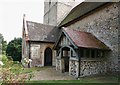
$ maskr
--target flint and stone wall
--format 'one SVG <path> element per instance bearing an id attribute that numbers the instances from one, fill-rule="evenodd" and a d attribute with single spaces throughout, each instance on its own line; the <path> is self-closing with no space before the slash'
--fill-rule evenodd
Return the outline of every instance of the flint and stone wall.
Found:
<path id="1" fill-rule="evenodd" d="M 69 75 L 71 75 L 75 77 L 79 77 L 79 61 L 74 60 L 70 60 L 69 65 Z"/>
<path id="2" fill-rule="evenodd" d="M 118 71 L 119 70 L 118 65 L 118 31 L 119 21 L 118 23 L 119 18 L 117 17 L 119 17 L 118 10 L 118 3 L 111 3 L 107 5 L 96 10 L 91 12 L 91 13 L 87 15 L 83 18 L 80 18 L 79 21 L 75 22 L 75 23 L 70 25 L 69 27 L 68 25 L 68 28 L 73 29 L 80 31 L 84 31 L 89 32 L 96 36 L 97 38 L 103 42 L 109 47 L 110 47 L 111 51 L 107 54 L 106 58 L 107 66 L 107 71 L 114 72 Z M 87 72 L 86 75 L 88 74 Z M 91 65 L 90 63 L 89 65 Z M 97 62 L 96 63 L 97 65 Z"/>
<path id="3" fill-rule="evenodd" d="M 80 76 L 78 75 L 79 71 L 79 62 L 75 60 L 70 60 L 69 63 L 69 75 L 76 77 Z M 64 63 L 64 59 L 57 58 L 56 61 L 56 70 L 60 72 L 64 72 L 65 70 L 65 69 L 64 65 L 65 67 Z"/>
<path id="4" fill-rule="evenodd" d="M 57 58 L 56 61 L 56 70 L 60 72 L 64 72 L 65 70 L 64 63 L 64 59 L 62 58 L 63 59 Z"/>
<path id="5" fill-rule="evenodd" d="M 83 59 L 82 61 L 81 59 L 80 65 L 80 69 L 79 66 L 79 61 L 74 60 L 70 60 L 69 63 L 69 75 L 70 75 L 77 78 L 78 77 L 80 76 L 81 77 L 93 75 L 98 74 L 102 74 L 107 72 L 107 68 L 106 65 L 107 67 L 107 62 L 106 62 L 103 60 L 89 60 Z M 64 72 L 65 69 L 64 64 L 64 60 L 62 59 L 56 59 L 56 70 L 62 72 Z M 79 72 L 80 70 L 80 74 L 79 76 Z"/>
<path id="6" fill-rule="evenodd" d="M 53 44 L 47 43 L 38 43 L 32 42 L 30 45 L 30 57 L 32 61 L 30 64 L 30 67 L 40 67 L 44 66 L 44 55 L 45 49 L 49 47 L 50 49 L 51 47 L 52 53 L 52 66 L 55 66 L 55 56 L 54 58 L 55 54 L 54 50 L 52 50 Z M 29 45 L 27 49 L 28 49 L 27 51 L 26 49 L 27 55 L 28 56 L 25 56 L 29 58 Z M 24 65 L 26 67 L 29 65 Z"/>
<path id="7" fill-rule="evenodd" d="M 56 59 L 56 69 L 57 71 L 61 71 L 61 59 L 57 58 Z"/>
<path id="8" fill-rule="evenodd" d="M 80 77 L 92 75 L 96 74 L 100 74 L 103 73 L 101 74 L 106 73 L 107 69 L 106 65 L 107 67 L 106 63 L 107 65 L 107 63 L 101 60 L 81 60 L 80 69 Z"/>

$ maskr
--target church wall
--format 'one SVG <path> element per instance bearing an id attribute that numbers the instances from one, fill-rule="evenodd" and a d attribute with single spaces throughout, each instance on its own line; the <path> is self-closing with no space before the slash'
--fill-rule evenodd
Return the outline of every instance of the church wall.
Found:
<path id="1" fill-rule="evenodd" d="M 106 71 L 107 67 L 106 68 L 107 64 L 105 61 L 97 60 L 88 60 L 90 61 L 86 60 L 81 60 L 80 71 L 80 77 L 92 75 L 96 74 L 100 74 L 103 73 L 101 74 L 106 73 L 107 69 Z"/>
<path id="2" fill-rule="evenodd" d="M 40 51 L 42 58 L 42 63 L 43 61 L 42 66 L 44 66 L 44 55 L 45 49 L 49 47 L 50 48 L 52 49 L 53 48 L 53 44 L 45 43 L 41 43 L 41 47 Z M 55 56 L 54 58 L 55 54 L 54 56 L 54 50 L 51 51 L 53 51 L 52 54 L 52 59 L 53 63 L 52 61 L 52 66 L 56 65 L 55 64 Z"/>
<path id="3" fill-rule="evenodd" d="M 30 56 L 32 60 L 31 65 L 31 67 L 40 67 L 44 66 L 44 53 L 46 48 L 48 47 L 52 49 L 53 45 L 54 44 L 46 43 L 31 43 L 30 48 L 31 52 L 31 56 Z M 52 57 L 52 62 L 53 60 L 52 65 L 53 66 L 55 66 L 55 56 L 54 58 L 55 54 L 54 56 L 54 50 L 52 54 L 53 54 Z"/>
<path id="4" fill-rule="evenodd" d="M 79 77 L 79 61 L 74 60 L 70 60 L 69 63 L 69 75 L 71 75 L 77 78 Z"/>
<path id="5" fill-rule="evenodd" d="M 57 20 L 57 14 L 56 16 L 57 12 L 57 7 L 56 2 L 50 2 L 52 3 L 48 2 L 44 2 L 44 24 L 46 24 L 56 26 L 56 21 L 57 23 L 56 18 Z"/>
<path id="6" fill-rule="evenodd" d="M 30 57 L 32 61 L 30 66 L 33 67 L 37 66 L 42 65 L 42 57 L 40 52 L 40 48 L 41 48 L 40 44 L 35 44 L 31 43 L 30 48 Z"/>
<path id="7" fill-rule="evenodd" d="M 65 17 L 71 9 L 75 4 L 74 2 L 63 2 L 65 3 L 60 2 L 58 3 L 57 4 L 57 24 L 59 24 Z M 70 0 L 70 1 L 71 1 L 72 0 Z"/>
<path id="8" fill-rule="evenodd" d="M 46 13 L 44 16 L 44 24 L 48 24 L 48 19 L 49 13 Z"/>
<path id="9" fill-rule="evenodd" d="M 107 71 L 111 72 L 115 72 L 119 70 L 118 67 L 118 24 L 119 26 L 118 19 L 118 3 L 113 3 L 111 4 L 110 4 L 104 7 L 99 8 L 98 10 L 94 11 L 90 14 L 87 15 L 83 18 L 79 19 L 79 21 L 75 22 L 76 23 L 69 25 L 71 26 L 67 26 L 68 28 L 77 30 L 82 31 L 90 32 L 91 33 L 97 37 L 97 38 L 103 42 L 109 47 L 110 47 L 111 51 L 107 54 L 106 59 L 107 60 L 103 63 L 107 62 L 108 63 L 104 65 L 107 65 Z M 87 65 L 91 66 L 93 62 L 89 63 L 91 62 L 82 62 L 82 64 L 85 63 L 85 64 L 88 63 Z M 97 67 L 98 62 L 97 62 L 92 65 L 96 65 Z M 82 66 L 83 68 L 83 65 Z M 86 74 L 87 76 L 87 73 Z"/>
<path id="10" fill-rule="evenodd" d="M 61 71 L 61 59 L 58 59 L 57 57 L 56 62 L 56 69 L 57 71 Z"/>
<path id="11" fill-rule="evenodd" d="M 44 14 L 46 14 L 49 10 L 49 2 L 44 2 Z"/>
<path id="12" fill-rule="evenodd" d="M 29 43 L 26 39 L 26 35 L 24 30 L 23 33 L 22 38 L 23 36 L 22 41 L 22 61 L 26 58 L 28 58 L 29 54 Z M 22 62 L 22 63 L 24 67 L 28 67 L 28 65 Z"/>
<path id="13" fill-rule="evenodd" d="M 53 6 L 52 7 L 49 11 L 49 15 L 48 20 L 49 25 L 51 25 L 56 26 L 57 22 L 56 20 L 57 18 L 57 14 L 56 16 L 57 10 L 57 6 L 55 5 Z"/>
<path id="14" fill-rule="evenodd" d="M 51 0 L 51 2 L 50 7 L 51 7 L 57 4 L 57 0 Z"/>
<path id="15" fill-rule="evenodd" d="M 77 78 L 79 77 L 79 61 L 75 59 L 69 59 L 69 75 L 74 77 Z M 57 58 L 56 61 L 56 70 L 60 72 L 63 72 L 64 74 L 65 70 L 65 59 L 63 58 Z"/>
<path id="16" fill-rule="evenodd" d="M 24 42 L 22 41 L 23 44 L 22 46 L 24 47 L 22 48 L 22 61 L 24 61 L 25 57 L 27 59 L 29 58 L 29 43 L 25 41 Z M 27 64 L 23 62 L 22 63 L 24 67 L 28 67 L 28 64 Z M 23 45 L 24 45 L 24 46 Z M 24 52 L 23 52 L 24 51 Z"/>
<path id="17" fill-rule="evenodd" d="M 46 14 L 49 10 L 50 9 L 55 5 L 56 5 L 57 0 L 44 0 L 44 14 Z"/>
<path id="18" fill-rule="evenodd" d="M 48 24 L 51 25 L 56 26 L 59 24 L 57 23 L 61 23 L 60 22 L 71 9 L 75 4 L 75 1 L 73 0 L 68 0 L 68 2 L 62 2 L 58 0 L 47 0 L 47 2 L 44 2 L 44 24 Z"/>

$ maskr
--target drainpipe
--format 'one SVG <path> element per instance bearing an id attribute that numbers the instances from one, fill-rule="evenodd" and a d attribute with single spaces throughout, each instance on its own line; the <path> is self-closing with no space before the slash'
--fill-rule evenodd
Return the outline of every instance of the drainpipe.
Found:
<path id="1" fill-rule="evenodd" d="M 79 70 L 78 77 L 80 77 L 80 72 L 81 68 L 80 70 L 81 60 L 80 51 L 78 47 L 78 52 L 76 53 L 78 53 L 79 65 Z"/>
<path id="2" fill-rule="evenodd" d="M 31 59 L 31 57 L 30 46 L 31 42 L 29 40 L 29 59 Z M 30 68 L 30 61 L 28 64 L 28 68 Z"/>

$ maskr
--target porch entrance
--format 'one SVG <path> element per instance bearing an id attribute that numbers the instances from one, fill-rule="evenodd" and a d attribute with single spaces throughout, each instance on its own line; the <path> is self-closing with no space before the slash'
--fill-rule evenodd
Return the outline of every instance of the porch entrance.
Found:
<path id="1" fill-rule="evenodd" d="M 64 58 L 64 62 L 65 72 L 69 72 L 69 57 L 65 57 L 67 58 Z"/>
<path id="2" fill-rule="evenodd" d="M 66 47 L 62 49 L 64 62 L 64 72 L 69 72 L 69 64 L 70 52 L 70 48 Z"/>
<path id="3" fill-rule="evenodd" d="M 44 53 L 44 66 L 52 66 L 52 52 L 51 48 L 46 48 L 45 52 Z"/>

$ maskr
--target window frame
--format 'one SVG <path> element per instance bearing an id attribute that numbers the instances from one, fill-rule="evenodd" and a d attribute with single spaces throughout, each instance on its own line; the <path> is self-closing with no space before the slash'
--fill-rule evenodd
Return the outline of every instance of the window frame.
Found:
<path id="1" fill-rule="evenodd" d="M 84 59 L 96 59 L 105 58 L 105 51 L 104 50 L 96 49 L 92 49 L 85 48 L 78 50 L 80 51 L 79 54 L 80 52 L 80 57 Z M 81 52 L 82 52 L 83 53 L 81 53 Z M 82 57 L 81 55 L 82 54 Z"/>

